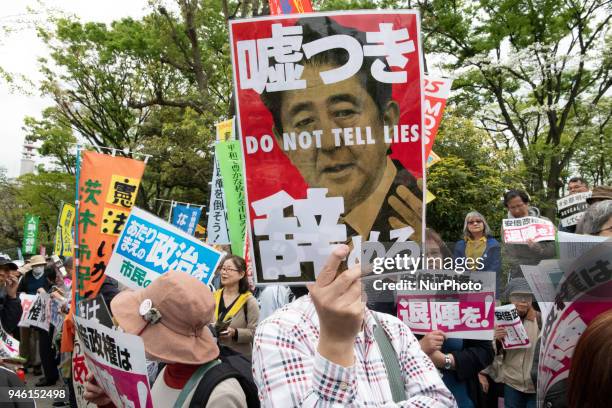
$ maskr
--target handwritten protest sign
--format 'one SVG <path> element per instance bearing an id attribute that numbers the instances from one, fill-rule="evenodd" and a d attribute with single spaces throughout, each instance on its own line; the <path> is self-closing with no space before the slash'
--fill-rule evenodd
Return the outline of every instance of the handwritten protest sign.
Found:
<path id="1" fill-rule="evenodd" d="M 576 225 L 582 217 L 584 212 L 588 207 L 587 198 L 591 197 L 592 192 L 577 193 L 569 195 L 557 200 L 557 215 L 561 222 L 561 227 L 568 227 Z"/>
<path id="2" fill-rule="evenodd" d="M 19 356 L 19 342 L 7 333 L 0 324 L 0 358 L 14 358 Z"/>
<path id="3" fill-rule="evenodd" d="M 216 141 L 220 142 L 222 141 L 235 140 L 234 123 L 234 119 L 232 118 L 215 124 L 216 130 Z"/>
<path id="4" fill-rule="evenodd" d="M 543 401 L 552 386 L 568 377 L 572 361 L 572 357 L 578 340 L 591 321 L 604 312 L 612 309 L 612 241 L 601 243 L 574 261 L 560 262 L 560 266 L 564 273 L 563 277 L 557 288 L 554 304 L 543 325 L 538 372 L 538 383 L 537 387 L 538 401 Z"/>
<path id="5" fill-rule="evenodd" d="M 165 221 L 136 207 L 132 211 L 127 221 L 127 225 L 122 232 L 116 245 L 108 266 L 108 275 L 116 279 L 120 282 L 133 289 L 139 289 L 145 287 L 161 275 L 171 270 L 188 273 L 206 284 L 210 282 L 223 254 L 215 250 L 197 239 Z"/>
<path id="6" fill-rule="evenodd" d="M 28 313 L 24 317 L 22 314 L 22 320 L 19 324 L 23 327 L 37 327 L 48 332 L 51 322 L 51 313 L 50 304 L 51 302 L 50 295 L 46 293 L 37 294 L 29 307 Z"/>
<path id="7" fill-rule="evenodd" d="M 231 140 L 233 141 L 220 142 L 215 145 L 215 156 L 219 164 L 219 172 L 223 181 L 222 186 L 224 191 L 229 238 L 231 242 L 232 253 L 242 257 L 244 256 L 243 249 L 247 218 L 246 214 L 244 180 L 242 169 L 242 151 L 239 141 Z"/>
<path id="8" fill-rule="evenodd" d="M 32 254 L 36 253 L 38 240 L 38 234 L 39 228 L 40 218 L 41 217 L 29 214 L 26 214 L 25 218 L 24 227 L 24 233 L 23 244 L 22 249 L 24 254 Z"/>
<path id="9" fill-rule="evenodd" d="M 518 312 L 513 304 L 507 304 L 509 305 L 500 306 L 495 308 L 495 318 L 497 326 L 505 329 L 507 334 L 502 340 L 502 345 L 504 349 L 509 349 L 526 348 L 530 347 L 530 341 L 527 333 L 518 314 Z"/>
<path id="10" fill-rule="evenodd" d="M 73 256 L 73 248 L 74 244 L 73 239 L 72 232 L 74 224 L 75 214 L 75 206 L 68 203 L 63 203 L 58 219 L 56 231 L 55 244 L 53 252 L 55 255 L 67 257 L 69 256 Z"/>
<path id="11" fill-rule="evenodd" d="M 278 16 L 229 21 L 238 123 L 244 154 L 251 250 L 257 284 L 314 281 L 334 245 L 377 236 L 382 243 L 399 239 L 398 231 L 410 227 L 413 234 L 401 235 L 403 239 L 421 241 L 424 195 L 417 182 L 424 174 L 422 54 L 418 13 L 410 10 L 341 12 L 320 13 L 301 16 Z"/>
<path id="12" fill-rule="evenodd" d="M 201 215 L 202 209 L 201 207 L 195 207 L 187 205 L 183 205 L 175 204 L 172 210 L 172 224 L 189 234 L 194 235 L 195 231 L 199 221 Z"/>
<path id="13" fill-rule="evenodd" d="M 414 283 L 413 289 L 406 291 L 397 291 L 397 316 L 416 334 L 425 334 L 434 330 L 440 330 L 446 333 L 448 338 L 458 338 L 488 340 L 493 339 L 495 291 L 495 276 L 489 272 L 476 272 L 460 275 L 452 271 L 436 271 L 434 272 L 418 272 L 414 274 L 402 275 L 402 279 Z M 453 280 L 460 284 L 465 284 L 479 282 L 482 286 L 477 290 L 427 290 L 435 286 L 435 282 L 444 282 Z"/>
<path id="14" fill-rule="evenodd" d="M 152 404 L 145 360 L 144 346 L 141 337 L 116 331 L 105 327 L 94 321 L 89 321 L 75 315 L 75 324 L 79 340 L 84 349 L 85 358 L 98 384 L 117 407 L 152 408 Z"/>
<path id="15" fill-rule="evenodd" d="M 230 242 L 228 235 L 227 224 L 227 218 L 225 206 L 225 199 L 223 187 L 223 181 L 220 175 L 220 171 L 218 162 L 215 156 L 211 190 L 207 229 L 208 237 L 207 242 L 210 244 L 229 244 Z"/>
<path id="16" fill-rule="evenodd" d="M 19 327 L 29 327 L 30 324 L 26 325 L 26 320 L 29 314 L 30 309 L 37 297 L 37 295 L 29 295 L 21 292 L 20 296 L 20 300 L 22 308 L 22 314 L 20 320 L 18 324 Z"/>
<path id="17" fill-rule="evenodd" d="M 547 241 L 555 241 L 555 228 L 552 222 L 541 218 L 533 217 L 522 217 L 524 218 L 504 219 L 502 223 L 503 242 L 509 244 L 526 244 L 528 240 L 533 240 L 534 242 Z"/>

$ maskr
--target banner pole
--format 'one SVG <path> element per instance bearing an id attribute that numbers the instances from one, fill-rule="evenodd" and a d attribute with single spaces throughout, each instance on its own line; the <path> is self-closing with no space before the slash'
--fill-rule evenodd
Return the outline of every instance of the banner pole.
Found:
<path id="1" fill-rule="evenodd" d="M 77 144 L 75 177 L 76 181 L 75 198 L 75 205 L 74 240 L 74 271 L 75 281 L 72 282 L 73 288 L 75 284 L 75 315 L 78 315 L 78 311 L 80 298 L 80 284 L 79 263 L 80 254 L 79 251 L 79 207 L 80 209 L 79 200 L 80 165 L 81 163 L 81 145 Z"/>

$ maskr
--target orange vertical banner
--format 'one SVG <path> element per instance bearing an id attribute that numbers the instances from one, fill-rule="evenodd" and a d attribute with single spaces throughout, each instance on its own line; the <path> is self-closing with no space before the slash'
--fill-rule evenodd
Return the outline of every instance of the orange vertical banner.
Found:
<path id="1" fill-rule="evenodd" d="M 114 246 L 121 232 L 136 198 L 145 167 L 145 163 L 134 159 L 114 156 L 84 150 L 81 154 L 80 174 L 78 180 L 79 203 L 77 209 L 78 213 L 75 222 L 78 226 L 75 246 L 78 241 L 78 257 L 75 261 L 75 268 L 73 272 L 71 310 L 64 323 L 61 347 L 62 352 L 73 351 L 74 330 L 73 316 L 76 311 L 76 289 L 80 290 L 77 298 L 82 299 L 96 297 L 104 280 L 106 266 L 112 254 Z"/>
<path id="2" fill-rule="evenodd" d="M 82 162 L 79 180 L 78 232 L 79 257 L 77 271 L 79 287 L 79 298 L 95 297 L 104 280 L 104 273 L 116 242 L 135 202 L 145 166 L 144 162 L 129 158 L 112 156 L 89 151 L 85 151 L 82 155 Z"/>

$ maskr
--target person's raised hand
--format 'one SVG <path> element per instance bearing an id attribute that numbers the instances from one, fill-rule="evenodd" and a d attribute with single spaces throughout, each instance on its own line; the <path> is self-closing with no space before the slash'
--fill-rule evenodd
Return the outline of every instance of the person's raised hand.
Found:
<path id="1" fill-rule="evenodd" d="M 335 363 L 345 366 L 352 366 L 354 359 L 354 344 L 356 336 L 362 327 L 364 316 L 364 307 L 361 294 L 361 268 L 358 264 L 338 274 L 337 272 L 342 262 L 349 255 L 349 247 L 345 245 L 338 245 L 332 252 L 322 270 L 319 274 L 315 283 L 308 286 L 312 300 L 319 318 L 320 328 L 320 336 L 318 350 L 322 356 Z"/>
<path id="2" fill-rule="evenodd" d="M 87 376 L 85 386 L 85 391 L 83 397 L 85 400 L 97 405 L 102 406 L 110 404 L 112 401 L 107 395 L 103 389 L 98 385 L 92 373 L 89 373 Z"/>
<path id="3" fill-rule="evenodd" d="M 406 186 L 400 185 L 396 190 L 395 194 L 391 195 L 388 200 L 389 205 L 396 211 L 400 218 L 393 216 L 388 219 L 391 228 L 395 230 L 409 226 L 413 228 L 414 230 L 412 237 L 415 242 L 420 242 L 422 223 L 422 211 L 423 205 L 422 200 L 411 192 Z"/>
<path id="4" fill-rule="evenodd" d="M 18 279 L 13 275 L 9 273 L 6 278 L 5 283 L 5 287 L 7 295 L 10 298 L 17 298 Z"/>
<path id="5" fill-rule="evenodd" d="M 442 345 L 445 339 L 445 333 L 439 330 L 434 330 L 424 335 L 419 341 L 421 348 L 425 354 L 429 355 L 436 351 L 441 350 Z"/>

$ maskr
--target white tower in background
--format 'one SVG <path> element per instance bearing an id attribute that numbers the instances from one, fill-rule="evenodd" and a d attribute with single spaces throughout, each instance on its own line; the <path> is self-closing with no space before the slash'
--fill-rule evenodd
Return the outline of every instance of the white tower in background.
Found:
<path id="1" fill-rule="evenodd" d="M 36 147 L 32 144 L 25 142 L 23 146 L 22 156 L 21 163 L 20 172 L 20 176 L 26 174 L 33 173 L 35 166 L 34 158 L 36 154 Z"/>

